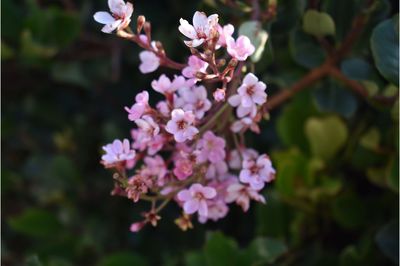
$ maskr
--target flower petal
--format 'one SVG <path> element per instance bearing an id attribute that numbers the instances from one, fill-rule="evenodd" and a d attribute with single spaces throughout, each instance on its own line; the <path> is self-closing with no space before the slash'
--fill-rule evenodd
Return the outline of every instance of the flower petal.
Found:
<path id="1" fill-rule="evenodd" d="M 101 12 L 96 12 L 93 16 L 94 20 L 102 24 L 111 24 L 116 21 L 108 12 L 100 11 Z"/>

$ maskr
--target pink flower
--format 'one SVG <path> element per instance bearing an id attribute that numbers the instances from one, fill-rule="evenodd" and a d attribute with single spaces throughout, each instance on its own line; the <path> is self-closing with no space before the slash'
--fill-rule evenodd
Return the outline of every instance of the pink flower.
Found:
<path id="1" fill-rule="evenodd" d="M 192 162 L 186 159 L 180 159 L 175 163 L 175 167 L 173 171 L 174 175 L 179 179 L 177 180 L 185 180 L 185 179 L 193 174 L 193 167 Z"/>
<path id="2" fill-rule="evenodd" d="M 200 184 L 196 183 L 197 184 L 192 184 L 190 188 L 181 191 L 177 194 L 177 198 L 181 201 L 184 202 L 183 207 L 185 214 L 191 214 L 198 212 L 202 216 L 208 216 L 208 209 L 207 200 L 214 198 L 217 194 L 215 189 L 211 187 L 204 186 Z"/>
<path id="3" fill-rule="evenodd" d="M 135 121 L 135 120 L 140 118 L 148 107 L 148 105 L 149 95 L 147 91 L 142 91 L 142 92 L 136 95 L 135 100 L 136 102 L 131 108 L 125 107 L 125 109 L 128 113 L 128 119 L 131 121 Z"/>
<path id="4" fill-rule="evenodd" d="M 228 53 L 234 58 L 235 58 L 239 61 L 244 61 L 248 58 L 247 57 L 254 53 L 255 49 L 253 45 L 251 44 L 250 40 L 247 36 L 241 35 L 236 41 L 231 37 L 230 37 L 226 40 Z"/>
<path id="5" fill-rule="evenodd" d="M 185 86 L 186 82 L 185 78 L 181 76 L 175 76 L 173 81 L 171 83 L 171 80 L 164 74 L 162 74 L 159 78 L 158 80 L 153 80 L 151 84 L 154 90 L 162 94 L 172 94 L 177 90 L 182 87 Z"/>
<path id="6" fill-rule="evenodd" d="M 183 69 L 182 72 L 183 76 L 184 76 L 187 78 L 193 79 L 195 84 L 197 80 L 196 74 L 197 72 L 206 73 L 206 71 L 208 67 L 208 63 L 202 60 L 196 56 L 195 55 L 191 55 L 188 60 L 188 66 Z"/>
<path id="7" fill-rule="evenodd" d="M 226 143 L 224 139 L 215 135 L 212 131 L 207 131 L 199 141 L 198 143 L 198 147 L 200 150 L 199 159 L 203 162 L 207 160 L 211 162 L 211 163 L 215 163 L 224 160 L 226 155 L 225 151 L 225 147 Z"/>
<path id="8" fill-rule="evenodd" d="M 195 120 L 195 117 L 191 111 L 185 111 L 181 109 L 174 109 L 171 114 L 171 120 L 167 124 L 165 128 L 167 132 L 173 134 L 176 142 L 183 142 L 187 140 L 192 140 L 193 138 L 199 131 L 196 127 L 192 126 Z"/>
<path id="9" fill-rule="evenodd" d="M 161 101 L 157 103 L 156 107 L 159 112 L 164 116 L 167 117 L 169 116 L 171 112 L 171 108 L 170 107 L 166 101 Z"/>
<path id="10" fill-rule="evenodd" d="M 146 194 L 148 191 L 149 187 L 153 186 L 152 185 L 152 180 L 147 177 L 140 175 L 136 175 L 132 177 L 128 180 L 128 182 L 127 186 L 125 189 L 127 193 L 127 197 L 135 202 L 139 200 L 141 194 Z"/>
<path id="11" fill-rule="evenodd" d="M 270 182 L 274 179 L 275 175 L 275 171 L 273 167 L 272 168 L 272 163 L 267 155 L 263 154 L 258 157 L 257 160 L 244 160 L 242 164 L 243 169 L 241 171 L 239 176 L 239 180 L 244 183 L 248 183 L 252 189 L 259 190 L 263 188 L 265 182 Z"/>
<path id="12" fill-rule="evenodd" d="M 236 94 L 229 97 L 228 101 L 231 106 L 236 107 L 237 107 L 236 111 L 236 115 L 240 118 L 242 118 L 248 115 L 251 117 L 255 117 L 257 113 L 257 106 L 255 105 L 254 104 L 249 107 L 245 107 L 241 104 L 242 98 L 239 94 Z"/>
<path id="13" fill-rule="evenodd" d="M 153 52 L 149 51 L 142 51 L 141 53 L 140 51 L 139 57 L 141 61 L 141 63 L 139 67 L 139 69 L 143 74 L 150 73 L 156 70 L 160 65 L 160 60 L 158 56 Z"/>
<path id="14" fill-rule="evenodd" d="M 228 24 L 223 27 L 222 26 L 218 24 L 217 28 L 219 33 L 219 39 L 217 43 L 220 46 L 226 46 L 227 44 L 227 40 L 231 38 L 234 31 L 234 26 L 230 24 Z"/>
<path id="15" fill-rule="evenodd" d="M 128 2 L 126 3 L 122 0 L 108 0 L 109 7 L 112 14 L 103 11 L 95 13 L 93 17 L 98 22 L 106 25 L 101 29 L 105 33 L 111 33 L 114 29 L 121 30 L 125 28 L 129 25 L 133 11 L 133 5 Z"/>
<path id="16" fill-rule="evenodd" d="M 235 201 L 238 205 L 242 207 L 243 211 L 246 212 L 249 208 L 250 203 L 250 199 L 263 203 L 265 203 L 265 198 L 261 195 L 258 192 L 258 191 L 248 186 L 239 183 L 235 183 L 230 185 L 227 189 L 227 191 L 226 202 L 230 203 Z"/>
<path id="17" fill-rule="evenodd" d="M 249 148 L 247 149 L 241 149 L 241 151 L 240 151 L 236 149 L 231 151 L 229 155 L 229 160 L 228 158 L 230 168 L 237 170 L 241 169 L 242 165 L 242 161 L 241 157 L 243 157 L 244 160 L 255 160 L 259 155 L 257 151 L 253 149 Z"/>
<path id="18" fill-rule="evenodd" d="M 214 91 L 213 96 L 215 101 L 220 102 L 225 100 L 225 97 L 226 93 L 224 89 L 218 89 Z"/>
<path id="19" fill-rule="evenodd" d="M 198 219 L 200 223 L 204 223 L 208 221 L 209 219 L 215 221 L 216 221 L 223 218 L 228 214 L 229 208 L 225 203 L 224 201 L 220 200 L 214 201 L 216 200 L 214 200 L 206 202 L 208 203 L 208 215 L 206 216 L 199 215 Z"/>
<path id="20" fill-rule="evenodd" d="M 107 166 L 108 165 L 114 164 L 116 163 L 134 159 L 136 154 L 134 150 L 130 148 L 130 144 L 128 139 L 124 139 L 122 143 L 121 141 L 116 139 L 111 144 L 107 144 L 101 148 L 107 153 L 102 156 L 102 163 Z"/>
<path id="21" fill-rule="evenodd" d="M 249 127 L 253 132 L 257 133 L 260 133 L 260 129 L 257 123 L 253 121 L 254 120 L 248 117 L 245 117 L 241 119 L 236 121 L 232 124 L 230 128 L 232 132 L 238 133 L 238 132 L 247 130 Z"/>
<path id="22" fill-rule="evenodd" d="M 142 169 L 140 173 L 145 176 L 150 176 L 150 177 L 154 176 L 158 179 L 163 179 L 166 174 L 167 174 L 167 168 L 165 163 L 163 159 L 160 155 L 155 155 L 157 156 L 151 157 L 148 156 L 144 158 L 144 162 L 146 166 Z"/>
<path id="23" fill-rule="evenodd" d="M 180 25 L 178 28 L 181 33 L 192 41 L 184 41 L 187 46 L 192 47 L 196 47 L 200 45 L 205 41 L 209 40 L 217 29 L 216 28 L 218 21 L 218 15 L 214 14 L 207 17 L 205 13 L 196 11 L 193 17 L 193 27 L 188 21 L 181 18 L 180 21 Z"/>
<path id="24" fill-rule="evenodd" d="M 179 90 L 180 98 L 175 99 L 174 104 L 175 102 L 175 107 L 181 108 L 186 111 L 192 111 L 196 118 L 199 119 L 203 118 L 205 113 L 211 108 L 211 103 L 207 97 L 207 89 L 203 86 L 195 86 L 190 89 L 184 87 Z"/>
<path id="25" fill-rule="evenodd" d="M 161 150 L 164 145 L 166 141 L 164 136 L 159 134 L 159 135 L 154 136 L 150 141 L 146 143 L 148 148 L 147 151 L 149 155 L 154 155 L 159 151 Z"/>
<path id="26" fill-rule="evenodd" d="M 228 167 L 225 161 L 221 161 L 214 163 L 210 164 L 207 170 L 206 174 L 206 178 L 211 179 L 216 179 L 220 180 L 224 179 L 226 174 L 228 170 Z"/>
<path id="27" fill-rule="evenodd" d="M 266 86 L 264 82 L 258 81 L 258 79 L 254 74 L 250 73 L 249 73 L 244 77 L 242 85 L 238 88 L 238 93 L 241 97 L 241 105 L 244 107 L 250 107 L 256 104 L 261 105 L 265 103 L 266 101 L 267 95 L 265 92 Z"/>
<path id="28" fill-rule="evenodd" d="M 148 115 L 144 115 L 142 118 L 138 119 L 135 120 L 136 125 L 137 125 L 147 138 L 141 140 L 145 141 L 149 141 L 159 133 L 160 129 L 157 123 L 155 123 L 152 117 Z"/>
<path id="29" fill-rule="evenodd" d="M 142 222 L 136 222 L 131 224 L 130 229 L 131 232 L 136 233 L 140 231 L 145 225 L 147 223 L 144 221 L 140 221 Z"/>

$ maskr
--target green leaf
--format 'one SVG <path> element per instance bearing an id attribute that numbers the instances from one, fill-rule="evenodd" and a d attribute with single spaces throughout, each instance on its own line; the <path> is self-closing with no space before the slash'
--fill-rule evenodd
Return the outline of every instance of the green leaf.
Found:
<path id="1" fill-rule="evenodd" d="M 54 47 L 42 45 L 42 44 L 34 40 L 30 31 L 26 30 L 22 33 L 21 38 L 21 55 L 29 60 L 30 59 L 50 58 L 54 56 L 57 52 L 57 49 Z"/>
<path id="2" fill-rule="evenodd" d="M 249 264 L 241 264 L 244 265 L 264 265 L 267 263 L 273 263 L 281 256 L 287 252 L 287 247 L 283 241 L 276 239 L 272 238 L 260 237 L 256 237 L 251 243 L 248 248 L 244 251 L 243 256 Z"/>
<path id="3" fill-rule="evenodd" d="M 17 216 L 12 217 L 8 219 L 8 223 L 12 229 L 20 233 L 25 234 L 29 236 L 36 237 L 50 237 L 55 236 L 61 231 L 62 227 L 59 221 L 56 216 L 52 213 L 44 210 L 31 208 L 26 210 L 21 214 Z"/>
<path id="4" fill-rule="evenodd" d="M 207 264 L 209 266 L 231 266 L 236 265 L 238 252 L 238 248 L 236 242 L 232 239 L 225 236 L 220 232 L 213 232 L 208 234 L 207 241 L 204 250 L 206 258 Z"/>
<path id="5" fill-rule="evenodd" d="M 353 18 L 356 13 L 358 7 L 356 5 L 356 1 L 340 0 L 325 0 L 321 2 L 321 9 L 327 12 L 331 16 L 335 23 L 335 29 L 336 33 L 335 37 L 339 40 L 343 40 L 352 25 Z"/>
<path id="6" fill-rule="evenodd" d="M 364 80 L 360 82 L 365 88 L 368 92 L 369 96 L 373 96 L 377 94 L 379 92 L 379 88 L 377 84 L 375 82 L 368 80 Z"/>
<path id="7" fill-rule="evenodd" d="M 268 38 L 268 33 L 264 30 L 262 28 L 262 24 L 258 21 L 247 21 L 243 23 L 242 23 L 239 28 L 238 35 L 244 35 L 248 37 L 255 48 L 255 51 L 251 58 L 253 62 L 258 62 L 261 58 L 263 52 Z"/>
<path id="8" fill-rule="evenodd" d="M 201 252 L 190 252 L 185 254 L 185 265 L 188 266 L 202 266 L 207 265 L 206 259 L 203 253 Z"/>
<path id="9" fill-rule="evenodd" d="M 357 109 L 358 103 L 356 98 L 347 88 L 343 88 L 343 86 L 337 82 L 331 79 L 329 79 L 322 83 L 317 89 L 313 90 L 314 99 L 318 110 L 322 112 L 334 113 L 338 113 L 342 115 L 346 118 L 352 117 Z"/>
<path id="10" fill-rule="evenodd" d="M 374 29 L 371 38 L 370 43 L 372 52 L 376 67 L 382 75 L 384 77 L 390 82 L 399 86 L 399 32 L 396 26 L 399 22 L 399 18 L 397 14 L 391 19 L 386 20 L 377 25 Z"/>
<path id="11" fill-rule="evenodd" d="M 332 212 L 334 218 L 339 224 L 345 228 L 349 229 L 353 229 L 358 228 L 367 222 L 367 212 L 365 203 L 360 200 L 357 195 L 349 194 L 344 194 L 337 198 L 333 201 Z"/>
<path id="12" fill-rule="evenodd" d="M 27 266 L 41 266 L 43 265 L 41 261 L 40 261 L 38 256 L 37 255 L 33 255 L 28 257 L 25 259 L 25 261 L 24 265 Z"/>
<path id="13" fill-rule="evenodd" d="M 364 60 L 359 58 L 351 58 L 353 59 L 348 59 L 343 61 L 341 64 L 341 69 L 342 73 L 348 77 L 348 78 L 356 80 L 366 80 L 371 77 L 372 72 L 372 68 L 370 64 Z"/>
<path id="14" fill-rule="evenodd" d="M 398 239 L 399 231 L 399 226 L 398 221 L 392 221 L 380 228 L 375 237 L 375 240 L 382 253 L 393 261 L 393 263 L 398 263 L 399 259 L 399 237 Z"/>
<path id="15" fill-rule="evenodd" d="M 294 196 L 298 191 L 297 187 L 304 186 L 305 173 L 306 173 L 307 158 L 296 149 L 291 149 L 287 151 L 274 152 L 272 155 L 273 158 L 276 163 L 277 174 L 275 183 L 277 191 L 286 196 Z"/>
<path id="16" fill-rule="evenodd" d="M 276 20 L 273 21 L 271 29 L 273 36 L 281 34 L 286 34 L 296 26 L 299 22 L 303 14 L 306 4 L 306 0 L 279 0 L 277 4 L 277 11 Z"/>
<path id="17" fill-rule="evenodd" d="M 326 55 L 325 51 L 321 47 L 314 38 L 306 34 L 300 29 L 295 29 L 290 35 L 289 44 L 290 52 L 295 62 L 300 65 L 304 67 L 309 69 L 314 68 L 322 64 L 325 59 Z"/>
<path id="18" fill-rule="evenodd" d="M 146 261 L 140 256 L 131 252 L 125 252 L 121 251 L 123 252 L 116 252 L 112 254 L 106 256 L 102 258 L 98 264 L 98 266 L 133 266 L 131 265 L 139 266 L 143 266 L 147 265 Z"/>
<path id="19" fill-rule="evenodd" d="M 357 250 L 356 247 L 352 246 L 348 246 L 341 252 L 340 257 L 340 266 L 360 266 L 364 265 L 360 256 L 360 255 Z"/>
<path id="20" fill-rule="evenodd" d="M 319 12 L 315 10 L 309 10 L 304 14 L 303 21 L 303 30 L 307 33 L 313 35 L 317 37 L 321 37 L 325 35 L 334 35 L 335 33 L 335 24 L 333 20 L 329 14 L 323 12 Z"/>
<path id="21" fill-rule="evenodd" d="M 324 160 L 328 160 L 332 158 L 344 145 L 347 139 L 348 135 L 348 131 L 346 125 L 338 117 L 332 116 L 321 118 L 311 118 L 307 120 L 305 127 L 305 131 L 309 141 L 312 153 L 316 157 L 318 157 Z"/>
<path id="22" fill-rule="evenodd" d="M 304 151 L 308 151 L 309 148 L 306 136 L 304 131 L 300 130 L 304 125 L 309 116 L 317 114 L 312 102 L 312 100 L 309 93 L 301 93 L 296 96 L 291 103 L 285 106 L 277 121 L 277 132 L 279 136 L 282 141 L 286 146 L 290 146 L 294 145 L 300 147 Z"/>
<path id="23" fill-rule="evenodd" d="M 367 149 L 374 150 L 375 150 L 379 147 L 380 139 L 380 134 L 379 130 L 375 127 L 374 127 L 370 129 L 361 137 L 360 141 L 360 145 Z"/>
<path id="24" fill-rule="evenodd" d="M 0 46 L 1 44 L 1 60 L 7 60 L 13 58 L 15 55 L 14 49 L 12 49 L 12 48 L 2 41 L 1 40 Z"/>
<path id="25" fill-rule="evenodd" d="M 279 198 L 278 193 L 268 192 L 268 204 L 258 204 L 255 206 L 256 210 L 256 224 L 257 228 L 256 229 L 257 235 L 263 235 L 271 237 L 280 237 L 285 236 L 289 233 L 289 228 L 292 218 L 291 212 L 290 211 L 281 198 Z M 272 216 L 275 219 L 271 219 Z"/>
<path id="26" fill-rule="evenodd" d="M 53 67 L 51 73 L 53 79 L 58 82 L 81 86 L 86 88 L 90 86 L 90 82 L 84 74 L 83 71 L 81 64 L 80 65 L 77 61 L 72 63 L 56 63 Z"/>

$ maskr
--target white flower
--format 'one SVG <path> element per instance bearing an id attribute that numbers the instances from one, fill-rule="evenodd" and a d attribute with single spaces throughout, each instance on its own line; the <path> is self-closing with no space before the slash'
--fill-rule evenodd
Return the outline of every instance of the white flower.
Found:
<path id="1" fill-rule="evenodd" d="M 205 41 L 209 40 L 213 33 L 217 31 L 218 15 L 214 14 L 207 17 L 205 13 L 196 11 L 193 17 L 193 27 L 188 21 L 181 18 L 180 21 L 179 31 L 184 35 L 192 41 L 185 41 L 185 44 L 190 47 L 196 47 L 200 45 Z"/>
<path id="2" fill-rule="evenodd" d="M 110 33 L 116 29 L 121 30 L 125 28 L 129 25 L 133 11 L 133 6 L 130 2 L 126 3 L 122 0 L 108 0 L 108 5 L 112 14 L 103 11 L 97 12 L 93 16 L 96 21 L 100 23 L 106 25 L 101 29 L 105 33 Z"/>

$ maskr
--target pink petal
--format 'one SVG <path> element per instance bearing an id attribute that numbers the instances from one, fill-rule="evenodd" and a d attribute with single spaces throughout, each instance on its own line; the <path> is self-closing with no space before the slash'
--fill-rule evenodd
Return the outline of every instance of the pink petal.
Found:
<path id="1" fill-rule="evenodd" d="M 199 201 L 197 200 L 188 200 L 190 201 L 186 201 L 183 206 L 184 212 L 187 214 L 192 214 L 196 212 L 199 208 Z"/>
<path id="2" fill-rule="evenodd" d="M 181 201 L 188 201 L 192 199 L 191 195 L 189 191 L 190 190 L 186 190 L 186 189 L 181 191 L 177 194 L 177 198 Z"/>
<path id="3" fill-rule="evenodd" d="M 204 187 L 203 189 L 202 187 L 202 192 L 205 198 L 210 199 L 214 198 L 217 194 L 216 190 L 214 188 L 210 187 Z"/>
<path id="4" fill-rule="evenodd" d="M 207 217 L 208 215 L 208 208 L 207 204 L 205 200 L 202 200 L 198 203 L 200 203 L 198 208 L 199 214 L 199 215 Z"/>

